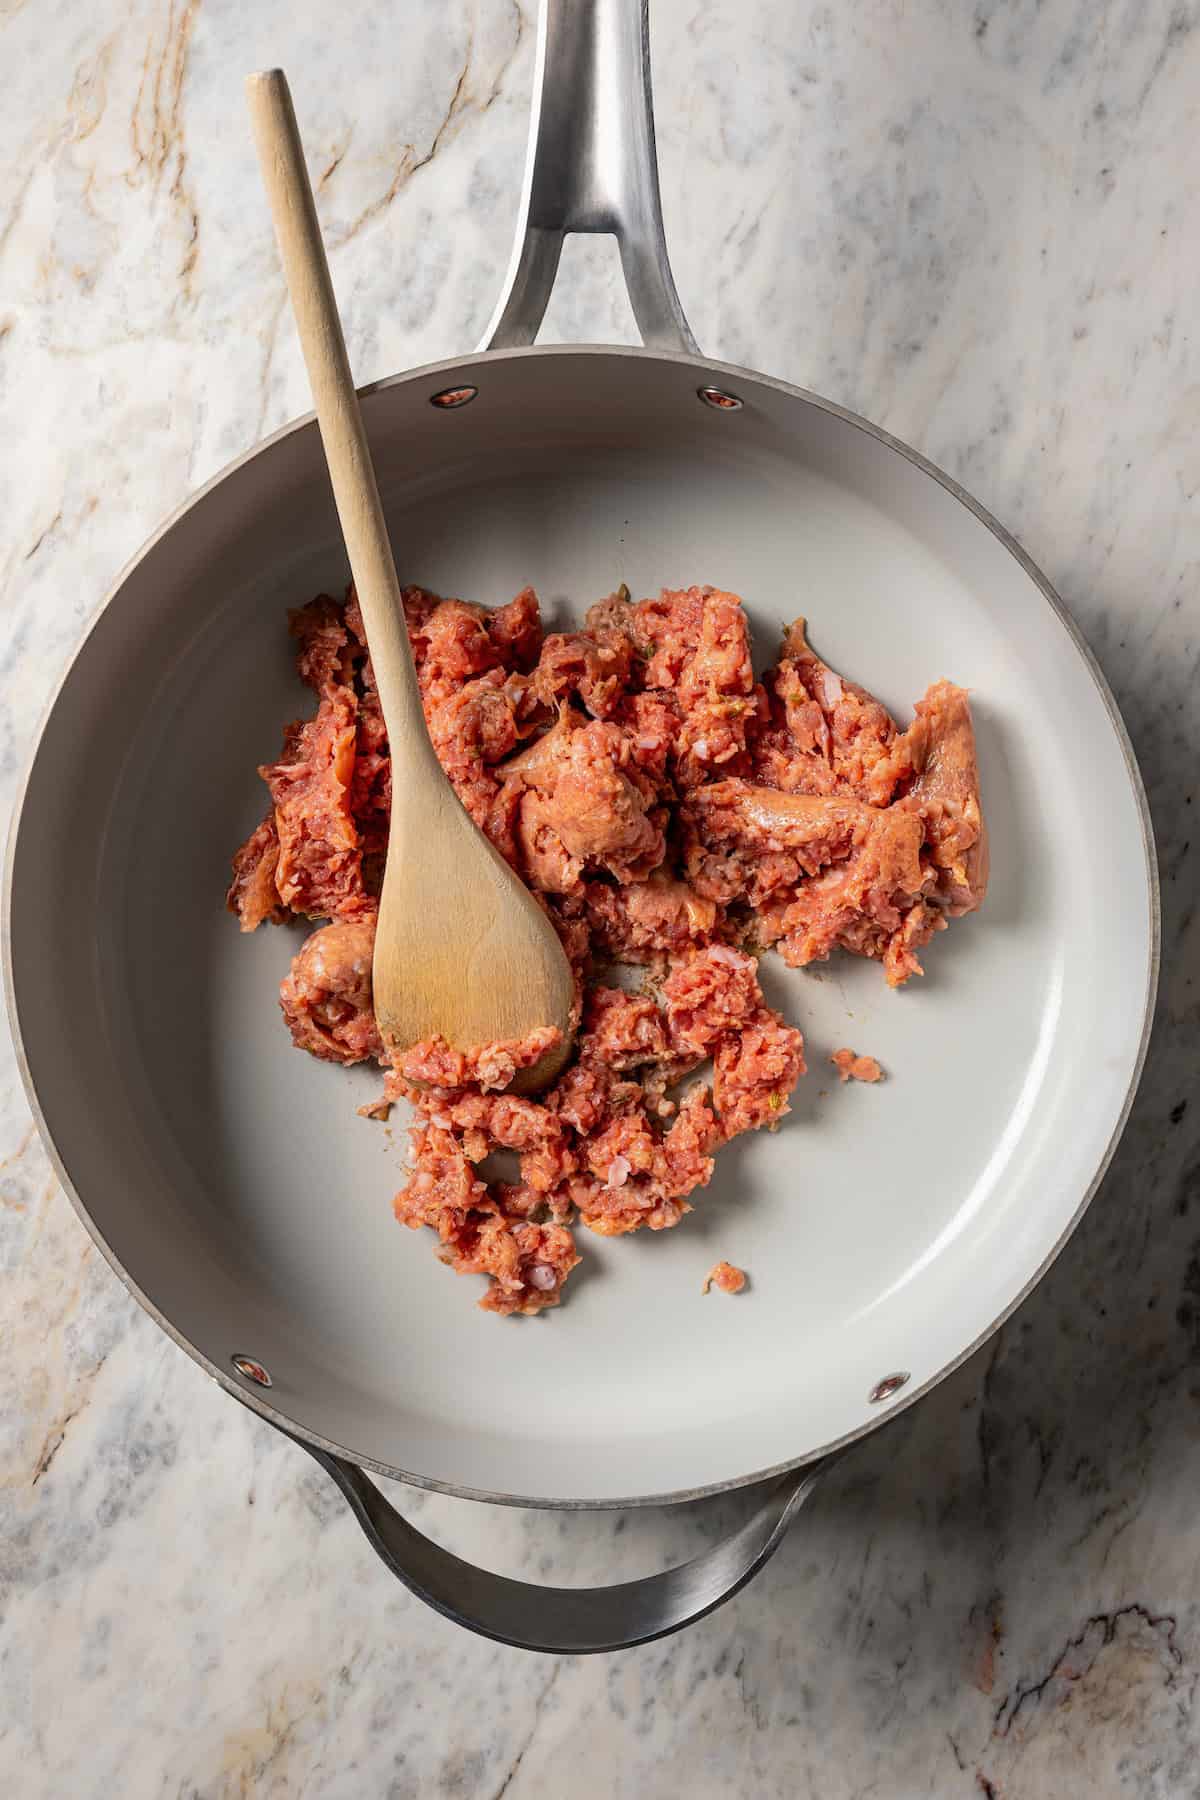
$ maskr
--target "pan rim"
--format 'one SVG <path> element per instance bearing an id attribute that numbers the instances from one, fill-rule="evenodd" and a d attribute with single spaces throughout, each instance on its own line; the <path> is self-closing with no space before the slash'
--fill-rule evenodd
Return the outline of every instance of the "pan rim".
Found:
<path id="1" fill-rule="evenodd" d="M 1149 940 L 1144 1002 L 1137 1050 L 1118 1116 L 1086 1188 L 1062 1231 L 1011 1301 L 961 1351 L 912 1392 L 898 1399 L 880 1415 L 835 1439 L 758 1470 L 692 1488 L 612 1498 L 559 1498 L 496 1492 L 415 1474 L 348 1449 L 293 1421 L 204 1355 L 162 1312 L 128 1272 L 91 1215 L 64 1166 L 38 1098 L 21 1031 L 12 962 L 11 907 L 17 848 L 28 788 L 46 730 L 66 684 L 103 615 L 135 570 L 189 511 L 261 453 L 316 421 L 312 412 L 296 417 L 234 458 L 173 509 L 123 565 L 88 620 L 43 709 L 18 782 L 8 833 L 0 907 L 0 938 L 6 1007 L 17 1066 L 34 1120 L 53 1169 L 83 1227 L 117 1277 L 155 1324 L 228 1394 L 286 1435 L 383 1477 L 425 1490 L 480 1502 L 540 1510 L 607 1511 L 682 1504 L 766 1482 L 842 1451 L 914 1406 L 986 1344 L 1034 1291 L 1073 1235 L 1105 1176 L 1127 1123 L 1143 1072 L 1153 1028 L 1161 962 L 1161 891 L 1152 820 L 1146 790 L 1125 722 L 1096 656 L 1055 588 L 1013 535 L 955 479 L 914 448 L 862 416 L 807 389 L 740 366 L 678 352 L 631 346 L 573 344 L 517 347 L 440 360 L 362 386 L 360 398 L 458 371 L 519 359 L 605 356 L 664 363 L 757 385 L 802 402 L 863 432 L 931 478 L 974 517 L 1018 563 L 1063 625 L 1095 687 L 1119 745 L 1140 822 L 1149 917 Z"/>

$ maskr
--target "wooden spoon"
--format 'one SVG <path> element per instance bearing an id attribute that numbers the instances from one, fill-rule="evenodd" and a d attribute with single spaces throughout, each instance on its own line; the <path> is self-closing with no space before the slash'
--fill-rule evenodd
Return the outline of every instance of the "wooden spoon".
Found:
<path id="1" fill-rule="evenodd" d="M 527 1037 L 538 1028 L 557 1027 L 564 1039 L 519 1081 L 526 1092 L 551 1080 L 566 1057 L 572 1032 L 573 976 L 559 939 L 547 916 L 466 812 L 441 768 L 427 732 L 395 568 L 356 392 L 354 387 L 288 85 L 281 70 L 250 75 L 246 88 L 258 152 L 335 498 L 367 637 L 392 759 L 391 821 L 373 964 L 374 1007 L 384 1044 L 395 1055 L 438 1035 L 460 1051 Z"/>

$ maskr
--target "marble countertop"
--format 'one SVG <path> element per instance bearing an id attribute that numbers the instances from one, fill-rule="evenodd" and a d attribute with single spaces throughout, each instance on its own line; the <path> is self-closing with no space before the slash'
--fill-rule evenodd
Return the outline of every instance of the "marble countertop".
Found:
<path id="1" fill-rule="evenodd" d="M 1191 1 L 1122 6 L 1071 0 L 868 0 L 855 8 L 772 0 L 655 0 L 653 30 L 664 204 L 679 288 L 705 349 L 798 381 L 874 418 L 957 475 L 1019 536 L 1076 613 L 1123 706 L 1150 789 L 1164 874 L 1166 979 L 1142 1095 L 1108 1180 L 1050 1277 L 996 1339 L 919 1407 L 906 1431 L 873 1439 L 829 1478 L 763 1580 L 688 1634 L 626 1655 L 553 1661 L 493 1646 L 445 1624 L 386 1577 L 323 1475 L 215 1388 L 140 1312 L 94 1250 L 52 1178 L 7 1052 L 0 1077 L 0 1788 L 16 1796 L 146 1796 L 717 1796 L 1174 1796 L 1194 1792 L 1200 1741 L 1200 1108 L 1195 1081 L 1200 962 L 1196 833 L 1200 387 L 1195 262 L 1200 225 L 1200 31 Z M 0 782 L 10 798 L 40 710 L 85 619 L 119 567 L 166 512 L 234 455 L 309 404 L 252 159 L 239 79 L 248 68 L 282 62 L 292 75 L 360 380 L 473 345 L 507 266 L 532 78 L 532 0 L 331 9 L 308 0 L 7 0 L 0 8 L 0 621 Z M 667 1564 L 711 1540 L 744 1501 L 627 1516 L 547 1516 L 409 1494 L 422 1526 L 507 1571 L 595 1581 Z M 571 242 L 546 336 L 632 336 L 609 245 Z"/>

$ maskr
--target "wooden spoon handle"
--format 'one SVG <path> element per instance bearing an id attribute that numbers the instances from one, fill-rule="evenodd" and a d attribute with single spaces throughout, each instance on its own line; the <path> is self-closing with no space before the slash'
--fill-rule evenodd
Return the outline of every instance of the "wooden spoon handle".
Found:
<path id="1" fill-rule="evenodd" d="M 274 69 L 248 76 L 246 89 L 259 158 L 290 299 L 308 374 L 334 496 L 365 627 L 394 765 L 413 755 L 434 755 L 425 727 L 400 590 L 361 412 L 353 381 L 290 92 L 284 72 Z"/>

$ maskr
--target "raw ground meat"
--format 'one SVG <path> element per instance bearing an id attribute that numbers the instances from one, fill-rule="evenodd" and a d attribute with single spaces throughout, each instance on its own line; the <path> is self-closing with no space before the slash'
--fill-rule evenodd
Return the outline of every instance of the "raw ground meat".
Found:
<path id="1" fill-rule="evenodd" d="M 792 967 L 828 957 L 836 948 L 879 959 L 892 986 L 921 971 L 917 953 L 947 921 L 981 904 L 989 871 L 969 706 L 963 689 L 937 682 L 903 733 L 877 700 L 823 663 L 809 647 L 802 618 L 786 633 L 779 663 L 755 683 L 747 619 L 736 595 L 697 586 L 633 604 L 624 588 L 589 609 L 583 630 L 545 636 L 531 588 L 497 611 L 408 587 L 402 595 L 431 741 L 463 805 L 547 909 L 575 971 L 583 1010 L 579 1037 L 558 1081 L 535 1100 L 503 1091 L 557 1040 L 557 1032 L 464 1051 L 436 1039 L 385 1068 L 383 1095 L 362 1112 L 380 1118 L 401 1097 L 412 1105 L 411 1175 L 393 1203 L 400 1222 L 436 1232 L 442 1261 L 490 1280 L 482 1305 L 501 1314 L 533 1314 L 555 1304 L 578 1257 L 572 1221 L 604 1237 L 675 1226 L 711 1178 L 717 1151 L 739 1133 L 778 1126 L 805 1066 L 802 1034 L 764 1002 L 755 956 L 774 945 Z M 294 1043 L 326 1061 L 385 1063 L 371 1003 L 371 962 L 390 807 L 391 761 L 354 590 L 341 602 L 324 595 L 290 616 L 300 676 L 318 697 L 314 716 L 287 726 L 280 758 L 260 769 L 272 808 L 235 856 L 227 902 L 245 931 L 299 917 L 322 922 L 299 949 L 280 995 Z M 843 1079 L 878 1080 L 878 1064 L 841 1050 L 833 1058 Z M 728 1293 L 741 1289 L 743 1273 L 720 1262 L 709 1279 Z M 613 965 L 641 967 L 642 989 L 632 993 L 612 980 Z M 501 1151 L 515 1164 L 503 1180 L 488 1160 Z"/>
<path id="2" fill-rule="evenodd" d="M 841 1084 L 852 1080 L 860 1083 L 873 1084 L 883 1079 L 883 1071 L 876 1059 L 868 1055 L 858 1056 L 851 1048 L 840 1048 L 831 1055 L 830 1061 L 838 1070 Z"/>
<path id="3" fill-rule="evenodd" d="M 295 1044 L 320 1058 L 350 1064 L 383 1057 L 383 1049 L 372 1006 L 372 964 L 375 934 L 375 914 L 359 919 L 332 922 L 308 936 L 280 990 L 281 1006 Z"/>
<path id="4" fill-rule="evenodd" d="M 714 1285 L 721 1292 L 732 1295 L 741 1292 L 745 1286 L 746 1276 L 744 1271 L 726 1261 L 719 1261 L 707 1274 L 702 1285 L 702 1293 L 707 1294 Z"/>

